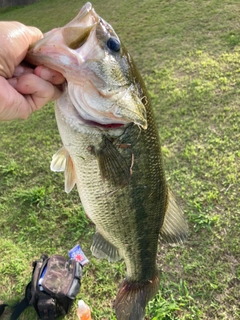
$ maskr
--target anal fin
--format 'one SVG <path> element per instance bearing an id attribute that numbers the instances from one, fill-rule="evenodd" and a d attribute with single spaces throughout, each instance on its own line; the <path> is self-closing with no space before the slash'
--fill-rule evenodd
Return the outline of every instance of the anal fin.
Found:
<path id="1" fill-rule="evenodd" d="M 181 208 L 177 203 L 174 195 L 170 190 L 168 187 L 167 207 L 164 219 L 163 225 L 160 231 L 160 237 L 164 240 L 169 243 L 183 242 L 187 235 L 188 229 L 187 223 L 184 217 L 184 216 L 183 212 Z"/>
<path id="2" fill-rule="evenodd" d="M 117 261 L 121 259 L 121 256 L 120 256 L 117 248 L 109 242 L 98 232 L 95 233 L 95 234 L 91 248 L 92 253 L 95 257 L 100 258 L 107 258 L 109 262 L 113 262 Z"/>

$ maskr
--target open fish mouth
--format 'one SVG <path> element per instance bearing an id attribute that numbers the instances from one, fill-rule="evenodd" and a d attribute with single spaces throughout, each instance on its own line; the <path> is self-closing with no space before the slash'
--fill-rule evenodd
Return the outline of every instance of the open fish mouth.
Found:
<path id="1" fill-rule="evenodd" d="M 75 79 L 74 74 L 74 68 L 79 70 L 79 65 L 85 62 L 83 55 L 80 50 L 89 37 L 91 30 L 100 22 L 100 18 L 93 9 L 92 4 L 88 2 L 83 7 L 77 16 L 73 20 L 63 27 L 56 28 L 44 34 L 44 37 L 29 47 L 28 53 L 26 59 L 35 65 L 43 64 L 44 65 L 60 72 L 69 80 L 77 81 L 79 74 Z"/>
<path id="2" fill-rule="evenodd" d="M 98 15 L 93 8 L 91 3 L 87 2 L 83 7 L 77 16 L 73 20 L 63 27 L 54 29 L 46 33 L 43 38 L 30 46 L 26 59 L 29 62 L 35 65 L 44 65 L 62 73 L 65 77 L 68 83 L 67 88 L 69 97 L 78 114 L 81 124 L 92 127 L 97 127 L 101 129 L 114 129 L 133 122 L 145 130 L 147 128 L 146 111 L 139 92 L 138 91 L 139 86 L 135 82 L 133 75 L 132 65 L 129 61 L 130 57 L 121 44 L 121 42 L 111 26 Z"/>

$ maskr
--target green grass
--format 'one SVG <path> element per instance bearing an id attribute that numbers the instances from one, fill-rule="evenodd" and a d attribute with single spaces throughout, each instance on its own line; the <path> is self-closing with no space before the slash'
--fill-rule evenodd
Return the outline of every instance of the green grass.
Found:
<path id="1" fill-rule="evenodd" d="M 160 134 L 167 176 L 170 185 L 179 198 L 188 218 L 190 229 L 189 237 L 183 246 L 160 245 L 158 261 L 162 274 L 159 294 L 148 305 L 146 319 L 163 320 L 223 319 L 230 320 L 240 319 L 240 243 L 239 239 L 240 223 L 240 150 L 239 146 L 240 136 L 240 38 L 239 23 L 240 7 L 236 0 L 190 1 L 186 0 L 110 1 L 97 1 L 93 3 L 97 12 L 113 26 L 134 58 L 151 94 Z M 0 215 L 0 299 L 8 303 L 13 303 L 24 296 L 24 289 L 30 278 L 32 261 L 44 252 L 64 254 L 79 241 L 91 261 L 84 271 L 83 282 L 79 296 L 92 306 L 94 319 L 114 319 L 112 308 L 118 285 L 124 274 L 124 263 L 114 264 L 92 258 L 89 250 L 94 228 L 83 212 L 76 189 L 68 195 L 63 192 L 63 175 L 51 172 L 49 168 L 51 157 L 61 146 L 54 116 L 53 108 L 51 103 L 39 112 L 32 115 L 28 120 L 0 123 Z M 34 25 L 45 31 L 63 25 L 75 16 L 84 1 L 42 0 L 33 5 L 0 11 L 0 20 L 17 20 L 29 25 Z M 29 309 L 20 319 L 36 319 L 35 313 Z M 74 307 L 66 319 L 75 319 Z"/>

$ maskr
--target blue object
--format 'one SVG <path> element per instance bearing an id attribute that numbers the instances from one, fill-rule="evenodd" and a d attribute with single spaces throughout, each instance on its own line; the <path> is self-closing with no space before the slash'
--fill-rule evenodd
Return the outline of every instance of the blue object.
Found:
<path id="1" fill-rule="evenodd" d="M 70 250 L 68 254 L 69 254 L 70 259 L 74 259 L 75 260 L 81 264 L 83 266 L 89 262 L 89 261 L 83 252 L 79 244 L 77 245 L 73 248 Z"/>
<path id="2" fill-rule="evenodd" d="M 40 291 L 44 291 L 43 287 L 42 286 L 42 282 L 47 269 L 47 265 L 46 265 L 43 270 L 38 281 L 38 284 Z"/>

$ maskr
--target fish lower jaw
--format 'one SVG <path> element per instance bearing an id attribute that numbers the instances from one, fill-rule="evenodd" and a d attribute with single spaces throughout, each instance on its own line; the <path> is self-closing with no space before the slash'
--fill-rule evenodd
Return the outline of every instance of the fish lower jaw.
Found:
<path id="1" fill-rule="evenodd" d="M 115 131 L 117 133 L 114 135 L 122 134 L 123 131 L 126 125 L 127 124 L 117 123 L 110 123 L 104 124 L 91 120 L 87 120 L 78 115 L 77 120 L 78 121 L 74 121 L 74 125 L 76 129 L 76 126 L 79 130 L 77 131 L 92 133 L 96 132 L 97 133 L 107 132 L 110 133 L 111 131 Z"/>
<path id="2" fill-rule="evenodd" d="M 55 103 L 55 110 L 56 114 L 60 117 L 65 125 L 69 125 L 74 131 L 91 134 L 101 134 L 105 132 L 109 133 L 110 135 L 117 136 L 123 133 L 127 124 L 123 123 L 101 123 L 97 121 L 93 120 L 85 119 L 78 111 L 74 105 L 69 97 L 67 89 L 66 91 L 65 89 L 62 95 Z"/>
<path id="3" fill-rule="evenodd" d="M 115 129 L 117 129 L 122 127 L 126 124 L 118 123 L 114 123 L 102 124 L 94 121 L 88 120 L 84 120 L 87 125 L 91 127 L 97 127 L 104 130 Z"/>
<path id="4" fill-rule="evenodd" d="M 126 126 L 125 124 L 106 124 L 106 125 L 98 123 L 93 121 L 87 120 L 85 120 L 78 115 L 77 117 L 65 117 L 62 113 L 64 120 L 64 122 L 70 126 L 74 131 L 81 133 L 95 135 L 107 134 L 113 137 L 117 137 L 121 135 L 124 131 Z"/>

